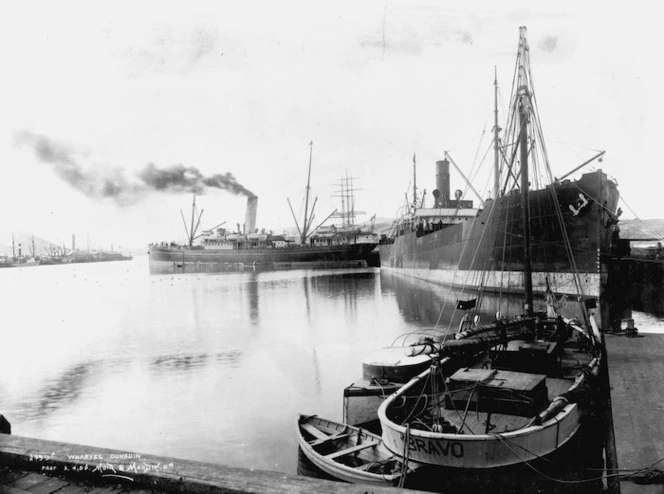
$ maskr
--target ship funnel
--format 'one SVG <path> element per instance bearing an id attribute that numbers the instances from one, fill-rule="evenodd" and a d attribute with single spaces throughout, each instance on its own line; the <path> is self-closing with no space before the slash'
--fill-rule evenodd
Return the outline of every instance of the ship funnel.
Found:
<path id="1" fill-rule="evenodd" d="M 436 200 L 440 203 L 440 207 L 447 207 L 450 199 L 450 177 L 449 168 L 450 162 L 446 159 L 436 162 L 436 187 L 439 191 L 440 195 Z"/>
<path id="2" fill-rule="evenodd" d="M 253 233 L 256 227 L 257 205 L 258 196 L 252 196 L 247 198 L 247 202 L 245 220 L 245 233 Z"/>

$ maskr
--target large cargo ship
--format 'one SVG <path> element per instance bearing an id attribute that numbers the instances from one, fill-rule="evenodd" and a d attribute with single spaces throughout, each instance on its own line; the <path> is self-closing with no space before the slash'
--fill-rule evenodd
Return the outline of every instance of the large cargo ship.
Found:
<path id="1" fill-rule="evenodd" d="M 236 232 L 219 226 L 197 235 L 197 228 L 200 223 L 200 216 L 197 212 L 194 199 L 192 210 L 191 224 L 187 231 L 188 243 L 181 245 L 173 243 L 151 244 L 149 248 L 150 265 L 154 270 L 211 271 L 236 268 L 317 268 L 366 267 L 378 264 L 377 245 L 379 236 L 369 229 L 358 227 L 354 222 L 355 212 L 353 208 L 352 187 L 344 186 L 348 179 L 343 179 L 341 188 L 343 209 L 338 215 L 336 210 L 317 226 L 313 227 L 315 201 L 309 211 L 309 202 L 311 163 L 311 150 L 310 152 L 304 217 L 300 225 L 296 222 L 298 234 L 295 238 L 256 229 L 257 199 L 255 195 L 248 196 L 244 227 L 238 224 Z M 321 226 L 325 221 L 333 216 L 340 217 L 343 221 L 341 225 Z"/>
<path id="2" fill-rule="evenodd" d="M 531 258 L 533 291 L 542 293 L 546 292 L 547 280 L 555 292 L 559 293 L 598 297 L 606 281 L 606 268 L 603 261 L 618 248 L 618 192 L 616 183 L 600 170 L 589 171 L 573 181 L 566 178 L 596 159 L 602 160 L 603 151 L 558 179 L 554 177 L 546 150 L 534 98 L 527 97 L 528 105 L 520 104 L 519 95 L 533 94 L 529 63 L 529 50 L 523 50 L 517 64 L 505 135 L 501 135 L 496 102 L 493 139 L 492 197 L 484 202 L 477 193 L 481 205 L 475 206 L 473 201 L 462 199 L 462 191 L 456 191 L 454 199 L 450 195 L 450 163 L 461 173 L 448 152 L 436 165 L 436 188 L 433 192 L 433 204 L 425 208 L 415 194 L 408 213 L 398 220 L 379 246 L 381 269 L 390 270 L 451 286 L 480 287 L 492 291 L 522 293 L 524 289 L 524 260 L 527 255 Z M 531 186 L 527 201 L 531 219 L 528 225 L 531 241 L 530 248 L 526 250 L 521 239 L 526 235 L 523 224 L 520 162 L 531 163 L 528 181 Z M 466 179 L 467 187 L 474 191 L 471 183 Z M 566 245 L 570 246 L 572 255 L 567 254 Z M 519 132 L 523 126 L 528 132 Z"/>

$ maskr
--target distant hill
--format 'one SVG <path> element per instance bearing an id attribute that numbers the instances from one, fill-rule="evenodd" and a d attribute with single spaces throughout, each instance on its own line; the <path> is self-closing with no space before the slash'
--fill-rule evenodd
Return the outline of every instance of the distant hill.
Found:
<path id="1" fill-rule="evenodd" d="M 55 243 L 24 231 L 15 231 L 13 234 L 15 255 L 19 256 L 19 248 L 23 256 L 34 256 L 39 257 L 56 252 L 64 250 L 63 245 Z M 132 248 L 124 247 L 113 249 L 126 254 L 129 253 L 134 253 L 138 254 L 147 252 L 147 245 L 143 246 L 136 246 Z M 10 244 L 0 244 L 0 255 L 12 256 L 13 255 L 11 242 Z M 71 242 L 65 245 L 67 252 L 71 252 Z M 93 250 L 98 251 L 102 250 L 109 251 L 109 249 L 90 248 Z M 77 248 L 83 248 L 84 251 L 86 246 L 77 246 Z M 33 250 L 33 241 L 34 243 L 34 253 Z"/>
<path id="2" fill-rule="evenodd" d="M 664 219 L 648 219 L 644 220 L 636 219 L 621 219 L 619 224 L 620 228 L 620 237 L 623 238 L 637 239 L 642 238 L 664 238 Z"/>
<path id="3" fill-rule="evenodd" d="M 394 218 L 376 217 L 374 225 L 374 232 L 378 234 L 388 234 L 394 224 L 395 220 Z"/>
<path id="4" fill-rule="evenodd" d="M 50 251 L 52 245 L 56 245 L 47 240 L 22 231 L 17 231 L 13 233 L 14 239 L 14 244 L 15 254 L 19 256 L 19 247 L 21 250 L 21 254 L 27 256 L 35 255 L 38 256 L 44 255 Z M 0 255 L 12 256 L 12 244 L 6 245 L 0 244 Z M 34 251 L 33 253 L 33 242 L 34 241 Z"/>

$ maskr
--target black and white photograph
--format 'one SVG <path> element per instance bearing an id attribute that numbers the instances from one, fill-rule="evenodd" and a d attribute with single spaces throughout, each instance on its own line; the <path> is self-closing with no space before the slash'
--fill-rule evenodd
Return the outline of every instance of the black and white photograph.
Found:
<path id="1" fill-rule="evenodd" d="M 313 1 L 33 1 L 5 3 L 0 16 L 0 301 L 0 492 L 15 494 L 262 493 L 282 494 L 497 493 L 660 493 L 664 487 L 664 225 L 659 145 L 664 131 L 661 50 L 664 40 L 657 9 L 643 2 L 474 2 L 421 0 Z"/>

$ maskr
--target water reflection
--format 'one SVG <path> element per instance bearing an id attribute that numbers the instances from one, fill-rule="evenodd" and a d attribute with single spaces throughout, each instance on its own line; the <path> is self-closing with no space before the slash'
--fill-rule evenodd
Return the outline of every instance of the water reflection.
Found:
<path id="1" fill-rule="evenodd" d="M 308 320 L 312 319 L 311 318 L 311 309 L 310 292 L 309 294 L 310 286 L 310 277 L 302 277 L 302 283 L 304 291 L 305 305 L 305 310 Z"/>
<path id="2" fill-rule="evenodd" d="M 252 272 L 249 277 L 249 279 L 246 284 L 247 290 L 247 294 L 249 310 L 249 315 L 251 323 L 255 325 L 259 323 L 259 286 L 258 273 Z"/>
<path id="3" fill-rule="evenodd" d="M 214 354 L 203 353 L 195 354 L 177 354 L 160 356 L 152 360 L 150 364 L 155 370 L 162 371 L 178 372 L 179 373 L 202 368 L 211 363 L 216 362 L 222 362 L 232 364 L 237 364 L 242 355 L 241 351 L 233 350 L 226 352 L 222 352 Z"/>
<path id="4" fill-rule="evenodd" d="M 257 271 L 257 269 L 249 265 L 220 263 L 205 263 L 201 262 L 197 263 L 161 262 L 149 262 L 149 273 L 153 275 L 172 274 L 214 273 L 237 273 Z"/>
<path id="5" fill-rule="evenodd" d="M 508 316 L 517 315 L 523 313 L 523 298 L 517 295 L 492 293 L 488 292 L 482 293 L 460 290 L 410 277 L 397 273 L 382 271 L 380 275 L 382 295 L 393 294 L 396 298 L 400 312 L 405 321 L 416 323 L 424 329 L 431 329 L 447 333 L 455 331 L 458 327 L 466 311 L 457 309 L 457 301 L 477 299 L 479 308 L 480 324 L 494 320 L 497 313 Z M 579 313 L 578 302 L 567 301 L 563 307 L 563 314 L 568 317 L 578 317 Z M 536 297 L 534 301 L 534 308 L 538 311 L 546 310 L 545 299 Z"/>
<path id="6" fill-rule="evenodd" d="M 40 391 L 41 397 L 39 400 L 37 411 L 47 413 L 55 409 L 64 407 L 79 398 L 92 372 L 94 365 L 90 363 L 81 363 L 70 368 Z"/>
<path id="7" fill-rule="evenodd" d="M 89 380 L 98 364 L 85 362 L 69 367 L 60 375 L 50 379 L 36 392 L 36 398 L 15 404 L 16 417 L 19 421 L 24 420 L 39 420 L 58 410 L 69 407 L 81 397 L 86 387 L 90 385 Z"/>

